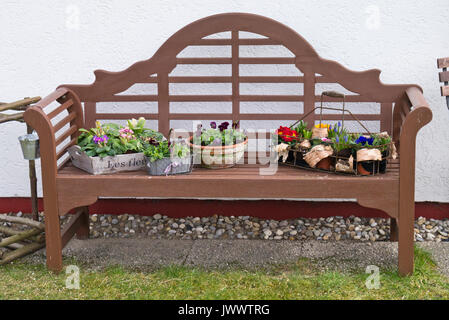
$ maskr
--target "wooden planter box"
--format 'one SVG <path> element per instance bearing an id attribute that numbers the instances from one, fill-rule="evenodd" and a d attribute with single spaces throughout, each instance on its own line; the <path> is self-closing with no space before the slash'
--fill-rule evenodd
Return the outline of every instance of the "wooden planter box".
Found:
<path id="1" fill-rule="evenodd" d="M 122 155 L 103 157 L 105 158 L 87 156 L 85 152 L 82 152 L 80 146 L 74 145 L 68 149 L 72 164 L 76 167 L 88 172 L 93 175 L 110 174 L 118 172 L 135 171 L 144 169 L 146 165 L 146 159 L 143 153 L 124 154 Z"/>

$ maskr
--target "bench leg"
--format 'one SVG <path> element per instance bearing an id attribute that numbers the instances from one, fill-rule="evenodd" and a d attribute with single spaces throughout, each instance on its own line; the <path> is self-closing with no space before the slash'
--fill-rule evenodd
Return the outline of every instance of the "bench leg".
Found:
<path id="1" fill-rule="evenodd" d="M 414 210 L 411 212 L 400 212 L 399 225 L 398 253 L 398 260 L 399 276 L 405 276 L 413 274 L 414 264 Z"/>
<path id="2" fill-rule="evenodd" d="M 391 218 L 390 221 L 390 240 L 391 242 L 395 242 L 398 241 L 398 232 L 397 219 L 393 218 Z"/>
<path id="3" fill-rule="evenodd" d="M 59 273 L 62 269 L 62 242 L 60 226 L 60 220 L 57 209 L 53 210 L 47 207 L 44 212 L 45 212 L 45 223 L 46 245 L 46 254 L 47 266 L 49 270 Z"/>
<path id="4" fill-rule="evenodd" d="M 77 239 L 84 240 L 88 239 L 89 237 L 89 211 L 87 206 L 82 208 L 83 211 L 81 217 L 81 224 L 79 228 L 76 233 Z"/>

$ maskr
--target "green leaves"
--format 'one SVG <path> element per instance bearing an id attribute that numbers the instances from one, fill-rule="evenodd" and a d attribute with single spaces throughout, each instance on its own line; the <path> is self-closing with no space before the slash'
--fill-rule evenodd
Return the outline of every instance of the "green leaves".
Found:
<path id="1" fill-rule="evenodd" d="M 220 146 L 223 145 L 232 145 L 243 141 L 246 139 L 246 135 L 242 131 L 234 129 L 226 129 L 222 131 L 218 129 L 206 129 L 201 132 L 201 145 L 205 146 L 210 145 Z M 194 142 L 196 142 L 196 138 Z"/>
<path id="2" fill-rule="evenodd" d="M 148 157 L 149 158 L 151 162 L 153 162 L 157 160 L 170 157 L 170 152 L 169 143 L 166 139 L 165 141 L 162 141 L 156 145 L 149 145 L 145 151 L 144 150 L 144 155 Z"/>
<path id="3" fill-rule="evenodd" d="M 128 121 L 128 125 L 133 126 L 127 128 L 134 131 L 134 135 L 132 139 L 128 140 L 120 136 L 120 129 L 123 129 L 124 127 L 114 123 L 101 124 L 97 121 L 96 127 L 89 130 L 83 129 L 85 128 L 80 129 L 81 134 L 78 138 L 77 143 L 86 154 L 93 157 L 98 156 L 102 158 L 108 156 L 114 156 L 131 152 L 136 153 L 144 151 L 147 139 L 152 138 L 160 142 L 163 138 L 162 134 L 151 129 L 144 127 L 145 123 L 145 118 L 141 118 L 138 120 L 133 119 Z M 108 137 L 100 143 L 98 139 L 99 136 L 104 137 Z"/>

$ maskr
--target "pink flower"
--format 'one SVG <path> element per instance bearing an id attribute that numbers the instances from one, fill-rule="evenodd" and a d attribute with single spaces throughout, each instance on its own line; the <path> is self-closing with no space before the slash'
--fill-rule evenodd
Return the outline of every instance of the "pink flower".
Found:
<path id="1" fill-rule="evenodd" d="M 132 135 L 134 134 L 133 130 L 129 129 L 129 127 L 126 127 L 119 130 L 120 136 L 121 137 L 127 140 L 137 139 Z"/>

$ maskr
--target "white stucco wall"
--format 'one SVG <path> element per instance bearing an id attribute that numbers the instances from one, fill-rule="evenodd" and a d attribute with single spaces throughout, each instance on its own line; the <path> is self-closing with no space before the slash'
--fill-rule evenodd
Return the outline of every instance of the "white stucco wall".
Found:
<path id="1" fill-rule="evenodd" d="M 416 188 L 416 201 L 432 201 L 449 202 L 449 113 L 444 100 L 440 95 L 435 58 L 449 56 L 449 39 L 447 31 L 449 26 L 449 0 L 419 1 L 404 0 L 396 1 L 369 1 L 251 0 L 221 0 L 201 1 L 197 0 L 131 1 L 88 1 L 40 0 L 28 1 L 2 0 L 0 8 L 0 101 L 12 101 L 27 96 L 44 96 L 61 83 L 91 83 L 94 79 L 93 70 L 100 69 L 115 71 L 123 70 L 136 61 L 148 59 L 169 36 L 190 22 L 209 15 L 225 12 L 246 12 L 260 14 L 277 20 L 291 27 L 304 37 L 322 57 L 334 60 L 353 70 L 382 69 L 381 80 L 386 83 L 416 83 L 421 85 L 434 114 L 433 121 L 419 133 L 417 145 Z M 0 197 L 29 196 L 27 163 L 22 158 L 17 139 L 25 130 L 25 124 L 9 123 L 0 126 Z"/>

